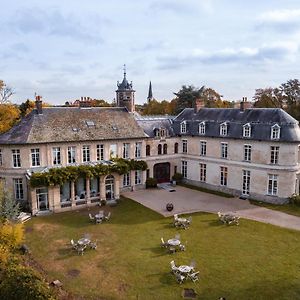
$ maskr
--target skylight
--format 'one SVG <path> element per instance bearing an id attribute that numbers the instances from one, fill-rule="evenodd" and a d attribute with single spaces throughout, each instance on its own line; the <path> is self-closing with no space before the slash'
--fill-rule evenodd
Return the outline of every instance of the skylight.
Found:
<path id="1" fill-rule="evenodd" d="M 94 121 L 88 120 L 87 119 L 86 123 L 88 127 L 95 127 L 95 125 Z"/>

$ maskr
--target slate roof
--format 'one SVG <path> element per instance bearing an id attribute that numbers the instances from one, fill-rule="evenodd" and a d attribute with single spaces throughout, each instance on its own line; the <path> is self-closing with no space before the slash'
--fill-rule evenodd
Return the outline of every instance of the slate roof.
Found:
<path id="1" fill-rule="evenodd" d="M 172 125 L 172 117 L 170 116 L 144 116 L 146 117 L 136 115 L 136 119 L 138 124 L 144 131 L 148 137 L 155 137 L 155 129 L 165 128 L 168 132 L 168 136 L 175 136 L 175 134 Z"/>
<path id="2" fill-rule="evenodd" d="M 199 123 L 205 122 L 205 136 L 210 137 L 220 137 L 220 124 L 226 122 L 228 127 L 228 132 L 227 136 L 221 138 L 225 138 L 248 139 L 243 136 L 243 125 L 250 123 L 251 127 L 251 135 L 250 140 L 262 140 L 267 141 L 271 140 L 271 127 L 277 123 L 280 127 L 280 139 L 277 141 L 286 142 L 300 142 L 300 128 L 297 120 L 292 117 L 282 109 L 272 108 L 255 108 L 247 109 L 243 111 L 239 109 L 217 108 L 202 108 L 196 114 L 193 108 L 185 108 L 173 121 L 173 128 L 176 135 L 190 135 L 199 136 L 198 129 Z M 185 121 L 187 125 L 187 134 L 180 134 L 180 123 Z"/>
<path id="3" fill-rule="evenodd" d="M 18 124 L 5 133 L 0 136 L 0 144 L 10 144 L 43 143 L 57 142 L 78 141 L 103 140 L 139 138 L 144 138 L 145 134 L 140 126 L 139 127 L 133 115 L 128 113 L 128 111 L 124 108 L 108 107 L 110 108 L 100 107 L 87 108 L 69 107 L 53 107 L 49 108 L 43 108 L 43 114 L 38 115 L 35 109 Z"/>

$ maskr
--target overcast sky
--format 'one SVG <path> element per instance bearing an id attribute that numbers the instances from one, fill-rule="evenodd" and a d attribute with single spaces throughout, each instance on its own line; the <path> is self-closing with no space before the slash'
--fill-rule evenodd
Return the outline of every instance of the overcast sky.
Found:
<path id="1" fill-rule="evenodd" d="M 127 65 L 127 79 L 133 81 L 137 103 L 145 102 L 148 91 L 149 81 L 152 81 L 154 98 L 171 100 L 183 84 L 199 87 L 203 85 L 213 88 L 228 100 L 237 100 L 245 96 L 252 98 L 256 88 L 276 86 L 292 78 L 299 78 L 300 62 L 299 48 L 300 42 L 300 0 L 270 1 L 214 0 L 86 0 L 46 0 L 6 1 L 0 0 L 2 10 L 0 22 L 1 45 L 0 50 L 0 78 L 15 90 L 14 101 L 20 103 L 33 96 L 36 91 L 45 101 L 55 104 L 59 104 L 85 96 L 104 99 L 111 101 L 115 96 L 116 82 L 123 77 L 123 63 Z"/>

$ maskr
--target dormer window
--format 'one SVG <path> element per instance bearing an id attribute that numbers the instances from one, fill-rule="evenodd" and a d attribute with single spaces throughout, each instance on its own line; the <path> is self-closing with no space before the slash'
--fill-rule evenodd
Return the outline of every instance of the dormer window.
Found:
<path id="1" fill-rule="evenodd" d="M 272 126 L 271 129 L 271 138 L 272 140 L 276 140 L 280 139 L 280 126 L 277 124 L 276 124 Z"/>
<path id="2" fill-rule="evenodd" d="M 159 128 L 155 128 L 154 130 L 154 134 L 156 138 L 159 138 L 160 136 L 160 132 Z"/>
<path id="3" fill-rule="evenodd" d="M 228 126 L 226 122 L 225 122 L 221 124 L 220 127 L 220 135 L 223 136 L 227 136 L 227 130 L 228 132 L 227 128 Z"/>
<path id="4" fill-rule="evenodd" d="M 205 122 L 201 122 L 200 124 L 199 122 L 199 134 L 201 135 L 205 135 Z"/>
<path id="5" fill-rule="evenodd" d="M 248 124 L 243 125 L 243 137 L 250 138 L 251 136 L 251 127 L 250 123 L 246 123 Z"/>
<path id="6" fill-rule="evenodd" d="M 181 134 L 185 134 L 187 130 L 186 122 L 184 121 L 182 122 L 181 122 L 180 126 L 180 130 Z"/>
<path id="7" fill-rule="evenodd" d="M 166 129 L 165 128 L 161 128 L 160 130 L 160 134 L 161 138 L 164 138 L 166 135 Z"/>

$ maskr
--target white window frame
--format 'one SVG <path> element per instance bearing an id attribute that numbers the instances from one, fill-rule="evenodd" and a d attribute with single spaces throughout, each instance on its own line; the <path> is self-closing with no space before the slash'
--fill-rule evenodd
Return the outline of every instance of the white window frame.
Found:
<path id="1" fill-rule="evenodd" d="M 187 178 L 187 161 L 181 161 L 181 171 L 183 178 Z"/>
<path id="2" fill-rule="evenodd" d="M 228 143 L 226 143 L 222 142 L 221 145 L 221 158 L 226 159 L 228 158 Z"/>
<path id="3" fill-rule="evenodd" d="M 228 182 L 228 168 L 223 166 L 222 166 L 220 168 L 220 185 L 223 186 L 227 186 Z"/>
<path id="4" fill-rule="evenodd" d="M 248 124 L 243 125 L 243 137 L 248 138 L 252 137 L 251 136 L 251 127 L 250 123 L 246 123 Z"/>
<path id="5" fill-rule="evenodd" d="M 123 150 L 122 157 L 125 159 L 129 159 L 130 157 L 130 143 L 123 143 Z"/>
<path id="6" fill-rule="evenodd" d="M 278 164 L 279 160 L 279 148 L 281 147 L 277 146 L 271 146 L 270 149 L 270 164 L 274 164 L 274 165 Z"/>
<path id="7" fill-rule="evenodd" d="M 104 159 L 104 144 L 97 144 L 96 149 L 97 161 L 103 161 Z"/>
<path id="8" fill-rule="evenodd" d="M 125 173 L 127 174 L 123 174 L 123 187 L 127 187 L 130 186 L 130 173 Z"/>
<path id="9" fill-rule="evenodd" d="M 277 124 L 276 124 L 272 126 L 271 129 L 271 140 L 276 140 L 280 139 L 280 131 L 281 127 Z"/>
<path id="10" fill-rule="evenodd" d="M 220 124 L 220 136 L 227 136 L 228 132 L 228 125 L 225 121 L 224 123 Z"/>
<path id="11" fill-rule="evenodd" d="M 206 156 L 207 148 L 207 142 L 205 141 L 200 141 L 200 156 Z"/>
<path id="12" fill-rule="evenodd" d="M 76 147 L 74 146 L 68 146 L 67 153 L 68 151 L 68 164 L 71 164 L 76 163 Z"/>
<path id="13" fill-rule="evenodd" d="M 61 165 L 61 148 L 59 147 L 53 147 L 52 150 L 52 161 L 53 165 Z"/>
<path id="14" fill-rule="evenodd" d="M 204 121 L 200 123 L 199 124 L 199 128 L 198 129 L 199 135 L 205 135 L 206 130 L 205 126 L 205 122 Z"/>
<path id="15" fill-rule="evenodd" d="M 34 167 L 39 167 L 40 165 L 40 149 L 38 148 L 33 148 L 35 149 L 31 149 L 31 166 Z"/>
<path id="16" fill-rule="evenodd" d="M 90 145 L 83 145 L 82 148 L 82 162 L 90 162 L 91 160 L 90 149 Z"/>
<path id="17" fill-rule="evenodd" d="M 251 161 L 252 151 L 252 145 L 246 144 L 244 146 L 244 161 L 250 162 Z"/>
<path id="18" fill-rule="evenodd" d="M 278 175 L 276 174 L 268 174 L 268 181 L 267 194 L 270 195 L 274 196 L 278 195 Z"/>
<path id="19" fill-rule="evenodd" d="M 23 179 L 21 178 L 13 178 L 14 186 L 14 196 L 16 200 L 24 200 L 24 192 Z"/>
<path id="20" fill-rule="evenodd" d="M 138 185 L 142 183 L 142 171 L 140 170 L 136 170 L 135 173 L 135 185 Z"/>
<path id="21" fill-rule="evenodd" d="M 187 126 L 186 121 L 184 121 L 180 123 L 180 130 L 181 134 L 185 134 L 187 131 Z"/>
<path id="22" fill-rule="evenodd" d="M 142 142 L 136 142 L 135 145 L 135 158 L 141 158 L 142 156 Z"/>
<path id="23" fill-rule="evenodd" d="M 117 144 L 110 144 L 109 152 L 109 156 L 110 160 L 112 158 L 116 158 L 117 156 Z"/>
<path id="24" fill-rule="evenodd" d="M 187 153 L 188 151 L 188 142 L 185 138 L 185 140 L 182 140 L 182 153 Z"/>
<path id="25" fill-rule="evenodd" d="M 12 149 L 12 158 L 13 168 L 21 168 L 21 160 L 20 149 Z"/>
<path id="26" fill-rule="evenodd" d="M 250 184 L 251 172 L 248 170 L 243 170 L 242 185 L 242 193 L 243 195 L 247 195 L 248 197 L 250 190 Z"/>
<path id="27" fill-rule="evenodd" d="M 202 163 L 199 164 L 200 168 L 200 182 L 206 182 L 206 169 L 207 165 Z"/>

